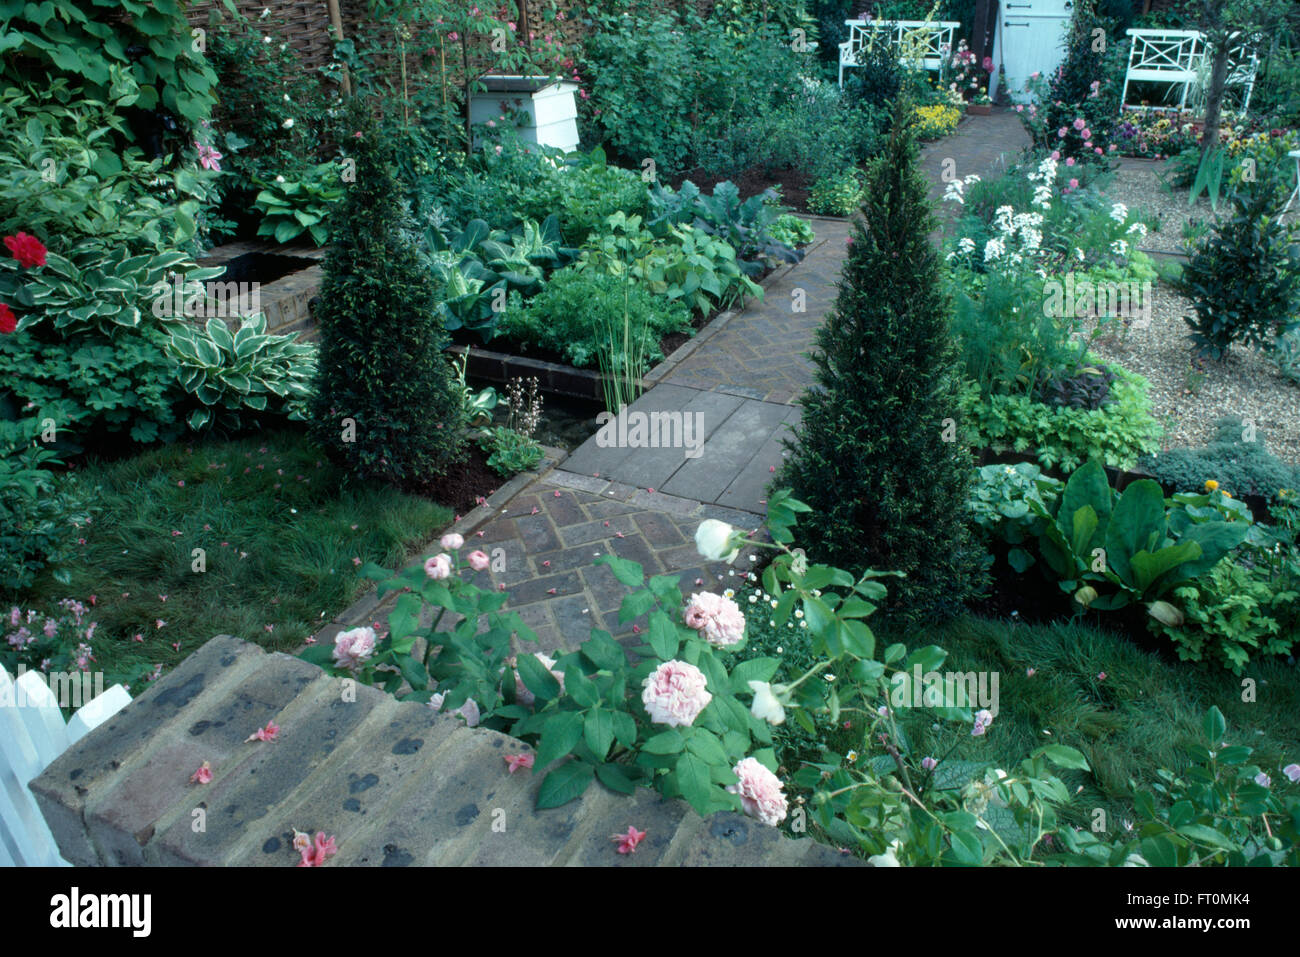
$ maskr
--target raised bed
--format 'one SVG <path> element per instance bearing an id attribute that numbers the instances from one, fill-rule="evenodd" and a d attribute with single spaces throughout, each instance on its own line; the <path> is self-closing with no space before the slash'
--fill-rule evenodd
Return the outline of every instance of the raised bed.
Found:
<path id="1" fill-rule="evenodd" d="M 310 302 L 317 294 L 323 278 L 323 250 L 309 247 L 288 247 L 256 242 L 237 242 L 214 248 L 197 262 L 201 267 L 226 266 L 228 273 L 212 281 L 218 283 L 257 283 L 260 311 L 266 316 L 268 332 L 281 335 L 296 331 L 303 340 L 315 338 L 315 325 L 310 312 Z M 236 317 L 225 317 L 233 322 Z"/>

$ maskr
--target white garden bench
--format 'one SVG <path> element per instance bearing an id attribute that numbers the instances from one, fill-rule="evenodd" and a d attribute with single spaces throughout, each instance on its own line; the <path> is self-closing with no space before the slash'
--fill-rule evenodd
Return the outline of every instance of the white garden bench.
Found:
<path id="1" fill-rule="evenodd" d="M 1170 110 L 1180 111 L 1186 108 L 1188 96 L 1208 66 L 1209 49 L 1202 31 L 1129 29 L 1127 33 L 1132 40 L 1120 106 L 1121 112 L 1128 109 Z M 1230 49 L 1227 87 L 1243 87 L 1241 111 L 1248 108 L 1258 69 L 1258 56 L 1243 36 L 1242 41 Z M 1129 85 L 1135 82 L 1152 82 L 1168 85 L 1178 98 L 1176 106 L 1146 107 L 1128 103 Z"/>
<path id="2" fill-rule="evenodd" d="M 846 20 L 849 31 L 849 39 L 839 45 L 839 85 L 843 87 L 844 69 L 859 67 L 858 56 L 862 48 L 878 42 L 884 42 L 899 50 L 899 62 L 906 65 L 915 64 L 929 71 L 939 71 L 953 47 L 953 36 L 960 23 L 952 21 L 876 20 Z"/>
<path id="3" fill-rule="evenodd" d="M 1287 202 L 1282 211 L 1284 214 L 1290 211 L 1292 206 L 1300 196 L 1300 150 L 1289 151 L 1288 156 L 1295 161 L 1296 171 L 1297 185 L 1289 197 Z"/>
<path id="4" fill-rule="evenodd" d="M 37 672 L 25 672 L 16 681 L 0 666 L 0 866 L 67 866 L 27 785 L 70 746 L 94 728 L 108 720 L 132 699 L 122 685 L 115 685 L 82 706 L 65 725 L 53 691 Z"/>

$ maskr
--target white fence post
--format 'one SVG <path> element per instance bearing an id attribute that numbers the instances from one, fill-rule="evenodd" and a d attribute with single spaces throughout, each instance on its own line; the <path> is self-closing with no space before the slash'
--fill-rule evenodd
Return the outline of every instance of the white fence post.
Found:
<path id="1" fill-rule="evenodd" d="M 107 720 L 130 701 L 130 696 L 121 685 L 116 685 L 78 710 L 66 726 L 54 694 L 38 671 L 23 673 L 16 682 L 0 666 L 0 866 L 68 866 L 59 854 L 56 843 L 28 787 L 29 783 L 73 743 L 94 727 Z"/>

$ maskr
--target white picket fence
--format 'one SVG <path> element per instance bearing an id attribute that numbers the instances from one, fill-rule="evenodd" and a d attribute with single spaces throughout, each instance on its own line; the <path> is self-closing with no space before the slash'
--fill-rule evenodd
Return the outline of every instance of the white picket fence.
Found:
<path id="1" fill-rule="evenodd" d="M 23 673 L 16 681 L 0 666 L 0 866 L 69 866 L 58 853 L 57 845 L 27 785 L 73 743 L 114 715 L 131 700 L 124 687 L 115 685 L 80 708 L 65 725 L 55 695 L 37 672 Z"/>

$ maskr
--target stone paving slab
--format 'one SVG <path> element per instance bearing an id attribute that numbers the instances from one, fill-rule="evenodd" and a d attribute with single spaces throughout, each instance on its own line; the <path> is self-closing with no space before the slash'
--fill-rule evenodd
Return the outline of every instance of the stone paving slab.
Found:
<path id="1" fill-rule="evenodd" d="M 697 427 L 690 434 L 703 440 L 694 447 L 602 447 L 603 436 L 594 434 L 562 463 L 562 471 L 620 482 L 641 489 L 654 489 L 697 502 L 723 505 L 760 515 L 765 513 L 765 487 L 782 461 L 780 441 L 789 434 L 787 424 L 798 421 L 798 410 L 788 405 L 741 397 L 730 391 L 704 391 L 668 384 L 654 387 L 627 408 L 627 422 L 656 421 L 651 417 L 675 410 L 692 418 Z M 652 431 L 657 441 L 667 431 Z M 628 429 L 628 438 L 637 442 L 637 435 Z"/>
<path id="2" fill-rule="evenodd" d="M 534 805 L 542 774 L 509 774 L 503 755 L 527 752 L 525 744 L 493 730 L 466 727 L 457 717 L 436 715 L 422 704 L 400 702 L 378 689 L 335 678 L 304 662 L 228 636 L 217 636 L 53 762 L 31 785 L 65 859 L 81 865 L 177 865 L 296 866 L 293 831 L 333 835 L 339 851 L 327 866 L 497 865 L 676 866 L 864 865 L 812 840 L 795 840 L 733 812 L 700 818 L 681 801 L 666 801 L 644 789 L 627 798 L 593 783 L 580 798 L 560 808 L 537 811 Z M 618 855 L 610 837 L 632 825 L 648 835 L 635 855 Z M 266 721 L 268 712 L 282 728 L 274 743 L 241 740 Z M 189 782 L 201 760 L 211 761 L 213 780 L 205 785 Z"/>

